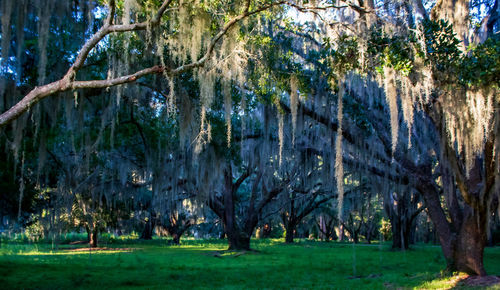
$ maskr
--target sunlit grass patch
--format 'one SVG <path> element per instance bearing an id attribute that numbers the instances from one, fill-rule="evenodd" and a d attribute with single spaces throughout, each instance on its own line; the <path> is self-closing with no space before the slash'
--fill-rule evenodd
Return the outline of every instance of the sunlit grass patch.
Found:
<path id="1" fill-rule="evenodd" d="M 433 279 L 429 281 L 426 281 L 416 288 L 437 289 L 500 289 L 500 277 L 496 276 L 490 276 L 478 277 L 470 276 L 465 273 L 454 273 L 450 275 L 438 275 Z"/>
<path id="2" fill-rule="evenodd" d="M 468 275 L 464 273 L 455 273 L 452 275 L 436 275 L 434 279 L 429 281 L 425 281 L 420 285 L 416 288 L 438 289 L 450 289 L 458 286 L 458 283 L 462 280 L 469 276 Z"/>
<path id="3" fill-rule="evenodd" d="M 22 252 L 16 253 L 16 255 L 27 256 L 32 256 L 55 255 L 75 255 L 104 254 L 110 254 L 123 253 L 132 252 L 138 249 L 127 248 L 121 249 L 122 248 L 110 249 L 93 249 L 89 250 L 88 248 L 80 248 L 82 249 L 75 250 L 65 249 L 57 250 L 46 252 L 36 251 Z"/>

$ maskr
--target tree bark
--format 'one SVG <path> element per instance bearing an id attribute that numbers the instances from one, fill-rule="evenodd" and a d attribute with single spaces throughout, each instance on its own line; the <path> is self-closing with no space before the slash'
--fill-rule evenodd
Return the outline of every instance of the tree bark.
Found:
<path id="1" fill-rule="evenodd" d="M 180 237 L 182 236 L 177 233 L 173 233 L 172 236 L 172 243 L 176 245 L 179 245 L 180 243 Z"/>
<path id="2" fill-rule="evenodd" d="M 392 236 L 392 248 L 395 249 L 408 250 L 409 248 L 409 244 L 410 230 L 405 221 L 399 217 L 393 216 L 391 220 L 392 230 L 393 235 Z"/>
<path id="3" fill-rule="evenodd" d="M 283 223 L 285 226 L 285 243 L 290 244 L 294 242 L 294 234 L 296 227 L 297 222 L 296 221 L 296 217 L 295 202 L 294 198 L 295 196 L 293 192 L 292 193 L 292 198 L 289 198 L 289 196 L 287 196 L 289 205 L 289 210 L 284 211 L 281 216 L 282 218 Z"/>
<path id="4" fill-rule="evenodd" d="M 487 217 L 489 213 L 486 208 L 473 209 L 470 205 L 464 203 L 462 213 L 463 218 L 461 221 L 458 231 L 453 230 L 452 226 L 448 221 L 441 206 L 438 192 L 430 186 L 425 186 L 427 190 L 425 191 L 424 198 L 426 202 L 427 209 L 436 230 L 447 264 L 448 271 L 461 271 L 473 275 L 486 275 L 483 262 L 483 255 L 487 237 L 486 227 L 487 225 Z"/>
<path id="5" fill-rule="evenodd" d="M 391 211 L 388 215 L 391 222 L 392 230 L 392 248 L 395 249 L 408 250 L 413 242 L 412 242 L 411 238 L 413 237 L 415 230 L 415 219 L 420 211 L 416 212 L 411 216 L 406 216 L 410 213 L 402 213 L 396 214 L 396 211 Z"/>
<path id="6" fill-rule="evenodd" d="M 168 225 L 164 226 L 163 226 L 171 236 L 173 238 L 172 239 L 171 243 L 177 245 L 181 244 L 180 243 L 180 239 L 186 230 L 187 230 L 191 227 L 192 223 L 190 220 L 184 222 L 182 215 L 178 215 L 180 216 L 176 218 L 171 217 Z"/>
<path id="7" fill-rule="evenodd" d="M 423 209 L 423 207 L 418 207 L 418 202 L 419 204 L 421 194 L 415 193 L 411 191 L 404 191 L 394 195 L 386 194 L 384 197 L 384 209 L 391 223 L 392 231 L 392 248 L 395 249 L 407 250 L 412 242 L 410 238 L 414 235 L 415 227 L 415 221 L 417 217 Z"/>
<path id="8" fill-rule="evenodd" d="M 229 250 L 250 250 L 250 240 L 254 230 L 259 221 L 259 216 L 266 205 L 283 190 L 285 186 L 289 181 L 288 179 L 281 185 L 269 191 L 262 182 L 262 199 L 257 203 L 257 193 L 261 178 L 262 173 L 259 173 L 254 181 L 251 195 L 249 205 L 244 216 L 242 225 L 238 224 L 235 211 L 235 204 L 236 200 L 235 196 L 240 186 L 248 177 L 252 175 L 252 170 L 245 171 L 233 184 L 232 168 L 230 164 L 227 164 L 224 170 L 224 184 L 222 197 L 212 197 L 208 202 L 208 206 L 221 218 L 228 241 Z"/>
<path id="9" fill-rule="evenodd" d="M 471 207 L 467 206 L 464 210 L 464 219 L 459 233 L 457 237 L 456 245 L 453 251 L 453 261 L 456 263 L 451 265 L 451 270 L 456 270 L 472 274 L 484 276 L 486 272 L 484 268 L 483 259 L 484 249 L 486 245 L 487 237 L 486 226 L 488 225 L 487 218 L 487 213 L 486 209 L 480 210 L 473 210 Z"/>
<path id="10" fill-rule="evenodd" d="M 271 234 L 272 230 L 271 224 L 267 223 L 262 227 L 261 234 L 262 238 L 269 238 Z"/>
<path id="11" fill-rule="evenodd" d="M 154 226 L 155 228 L 156 222 L 155 224 L 155 219 L 151 216 L 146 223 L 142 233 L 140 239 L 147 240 L 151 240 L 153 236 Z"/>
<path id="12" fill-rule="evenodd" d="M 294 242 L 294 233 L 296 228 L 296 224 L 295 222 L 290 220 L 286 225 L 285 230 L 286 230 L 285 239 L 285 243 L 290 244 Z"/>
<path id="13" fill-rule="evenodd" d="M 345 241 L 345 228 L 343 224 L 340 224 L 339 227 L 339 241 Z"/>
<path id="14" fill-rule="evenodd" d="M 224 189 L 223 204 L 224 202 L 223 219 L 224 228 L 228 241 L 228 250 L 250 250 L 250 235 L 247 235 L 240 230 L 236 220 L 234 198 L 235 192 L 239 187 L 239 185 L 243 182 L 244 178 L 248 177 L 249 173 L 241 176 L 235 184 L 233 185 L 232 168 L 229 164 L 224 171 Z"/>
<path id="15" fill-rule="evenodd" d="M 92 229 L 92 230 L 88 227 L 86 227 L 87 234 L 87 238 L 89 243 L 89 246 L 92 248 L 96 248 L 98 245 L 98 229 L 96 228 Z"/>
<path id="16" fill-rule="evenodd" d="M 359 242 L 359 236 L 358 231 L 354 230 L 352 233 L 352 237 L 353 241 L 354 244 L 358 244 Z"/>
<path id="17" fill-rule="evenodd" d="M 320 206 L 331 198 L 331 196 L 324 197 L 320 200 L 316 200 L 320 193 L 319 189 L 315 191 L 309 190 L 309 201 L 304 205 L 298 205 L 295 201 L 296 196 L 294 191 L 291 192 L 291 197 L 287 199 L 288 206 L 287 204 L 288 209 L 283 212 L 281 216 L 286 231 L 285 236 L 285 243 L 293 243 L 296 229 L 303 219 Z"/>
<path id="18" fill-rule="evenodd" d="M 232 230 L 227 232 L 228 242 L 228 250 L 250 250 L 250 236 L 244 233 L 234 229 Z"/>

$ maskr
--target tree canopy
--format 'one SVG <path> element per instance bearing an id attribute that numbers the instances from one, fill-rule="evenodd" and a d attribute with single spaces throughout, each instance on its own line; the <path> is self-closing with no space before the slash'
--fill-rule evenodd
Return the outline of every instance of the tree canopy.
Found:
<path id="1" fill-rule="evenodd" d="M 84 227 L 95 246 L 99 231 L 143 227 L 142 238 L 151 238 L 154 229 L 163 229 L 178 238 L 191 227 L 213 221 L 219 223 L 231 249 L 250 249 L 250 237 L 279 216 L 289 243 L 301 224 L 313 223 L 324 237 L 333 236 L 332 227 L 345 229 L 352 240 L 358 241 L 361 234 L 368 242 L 383 229 L 375 229 L 383 214 L 391 221 L 393 246 L 408 249 L 419 216 L 423 211 L 432 221 L 449 268 L 484 276 L 483 251 L 500 213 L 500 70 L 499 1 L 440 0 L 436 1 L 226 0 L 102 0 L 76 1 L 40 0 L 9 0 L 1 2 L 0 151 L 1 217 L 9 217 L 19 228 L 32 230 L 36 224 L 44 236 Z"/>

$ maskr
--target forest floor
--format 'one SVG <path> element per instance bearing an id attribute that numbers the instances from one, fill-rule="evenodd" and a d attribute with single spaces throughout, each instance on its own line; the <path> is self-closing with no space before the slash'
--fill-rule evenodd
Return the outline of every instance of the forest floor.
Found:
<path id="1" fill-rule="evenodd" d="M 99 245 L 104 249 L 88 251 L 88 245 L 61 245 L 56 248 L 49 244 L 33 244 L 6 242 L 0 243 L 0 289 L 58 289 L 81 288 L 103 289 L 116 288 L 144 288 L 151 289 L 180 288 L 185 289 L 208 288 L 239 289 L 271 288 L 294 289 L 373 289 L 432 288 L 436 289 L 465 288 L 482 284 L 470 284 L 471 278 L 464 274 L 440 275 L 445 263 L 439 246 L 417 245 L 410 250 L 402 252 L 391 251 L 389 244 L 355 245 L 342 243 L 302 241 L 293 245 L 286 245 L 280 240 L 256 240 L 251 243 L 256 252 L 225 252 L 226 244 L 220 240 L 184 240 L 182 246 L 167 246 L 167 240 L 158 240 L 143 242 L 123 242 Z M 485 263 L 487 272 L 491 275 L 500 275 L 500 247 L 486 248 Z M 498 284 L 489 288 L 500 289 Z M 79 247 L 86 250 L 74 250 Z"/>

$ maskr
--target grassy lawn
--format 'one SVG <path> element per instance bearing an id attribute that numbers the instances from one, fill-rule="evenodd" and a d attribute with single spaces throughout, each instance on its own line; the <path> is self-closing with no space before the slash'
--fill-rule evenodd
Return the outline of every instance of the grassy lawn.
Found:
<path id="1" fill-rule="evenodd" d="M 109 247 L 132 248 L 136 250 L 95 252 L 81 251 L 69 251 L 62 246 L 57 250 L 51 250 L 51 246 L 40 244 L 36 245 L 3 243 L 0 249 L 0 288 L 7 289 L 29 288 L 46 289 L 94 288 L 217 288 L 235 289 L 258 288 L 310 289 L 325 288 L 353 289 L 366 288 L 371 289 L 400 288 L 452 288 L 458 280 L 456 276 L 441 278 L 439 274 L 445 264 L 439 247 L 422 245 L 405 252 L 394 252 L 389 250 L 389 245 L 359 245 L 313 242 L 304 241 L 293 245 L 286 245 L 279 241 L 269 240 L 252 242 L 256 252 L 244 253 L 225 252 L 226 244 L 222 241 L 184 241 L 183 246 L 167 246 L 165 240 L 154 240 L 150 242 L 106 245 Z M 500 248 L 486 248 L 485 261 L 488 274 L 500 275 Z"/>

